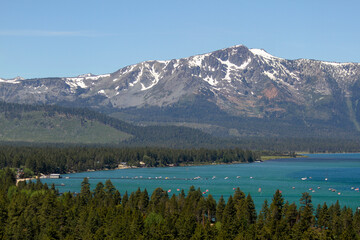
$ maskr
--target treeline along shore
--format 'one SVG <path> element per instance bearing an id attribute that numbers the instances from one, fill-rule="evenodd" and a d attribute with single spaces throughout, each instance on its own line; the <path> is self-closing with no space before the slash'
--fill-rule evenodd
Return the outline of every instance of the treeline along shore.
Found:
<path id="1" fill-rule="evenodd" d="M 54 173 L 65 173 L 92 170 L 114 169 L 120 166 L 147 167 L 159 167 L 189 165 L 209 164 L 218 163 L 241 163 L 252 162 L 260 158 L 259 153 L 247 150 L 243 150 L 238 148 L 218 149 L 184 149 L 162 148 L 151 147 L 127 148 L 97 147 L 37 147 L 15 146 L 0 146 L 0 169 L 7 167 L 28 169 L 36 175 L 41 173 L 45 174 Z"/>
<path id="2" fill-rule="evenodd" d="M 187 193 L 183 190 L 177 195 L 169 196 L 167 191 L 157 188 L 150 196 L 146 189 L 130 193 L 122 193 L 114 187 L 110 180 L 98 183 L 92 192 L 87 177 L 81 184 L 81 192 L 77 194 L 68 192 L 60 195 L 54 185 L 50 187 L 38 180 L 34 182 L 20 182 L 16 187 L 14 171 L 8 168 L 0 171 L 0 239 L 360 239 L 360 211 L 345 207 L 341 208 L 338 202 L 330 206 L 325 203 L 316 207 L 312 205 L 311 197 L 308 193 L 304 193 L 300 196 L 299 205 L 287 203 L 278 189 L 274 194 L 271 202 L 265 201 L 260 211 L 256 211 L 254 203 L 250 194 L 246 195 L 239 188 L 226 200 L 222 197 L 217 201 L 210 195 L 204 196 L 200 189 L 190 188 Z"/>

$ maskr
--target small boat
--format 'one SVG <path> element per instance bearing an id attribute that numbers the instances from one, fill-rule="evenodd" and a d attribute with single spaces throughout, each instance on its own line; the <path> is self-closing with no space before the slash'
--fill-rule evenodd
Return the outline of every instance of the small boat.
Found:
<path id="1" fill-rule="evenodd" d="M 316 190 L 312 190 L 313 194 L 315 191 Z"/>
<path id="2" fill-rule="evenodd" d="M 226 179 L 228 179 L 228 177 L 223 178 Z"/>
<path id="3" fill-rule="evenodd" d="M 325 181 L 329 180 L 327 179 L 329 178 L 325 178 Z"/>
<path id="4" fill-rule="evenodd" d="M 292 189 L 295 189 L 295 186 L 293 186 Z"/>
<path id="5" fill-rule="evenodd" d="M 180 191 L 180 189 L 177 189 L 177 191 Z"/>
<path id="6" fill-rule="evenodd" d="M 65 186 L 65 184 L 63 183 L 61 183 L 61 186 Z"/>
<path id="7" fill-rule="evenodd" d="M 303 180 L 303 181 L 308 179 L 306 178 L 308 177 L 304 177 L 300 179 Z"/>
<path id="8" fill-rule="evenodd" d="M 263 190 L 260 188 L 259 187 L 258 192 L 261 192 Z"/>
<path id="9" fill-rule="evenodd" d="M 238 178 L 240 178 L 240 176 L 235 177 Z"/>
<path id="10" fill-rule="evenodd" d="M 341 192 L 338 192 L 338 195 L 341 195 Z"/>
<path id="11" fill-rule="evenodd" d="M 252 175 L 250 178 L 251 179 L 253 179 Z"/>
<path id="12" fill-rule="evenodd" d="M 171 191 L 171 189 L 169 189 L 168 192 L 169 194 Z"/>

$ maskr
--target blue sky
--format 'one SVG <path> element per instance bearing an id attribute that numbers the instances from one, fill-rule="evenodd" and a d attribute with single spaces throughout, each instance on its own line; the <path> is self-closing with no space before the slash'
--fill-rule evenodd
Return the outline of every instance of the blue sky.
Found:
<path id="1" fill-rule="evenodd" d="M 21 76 L 27 78 L 59 76 L 74 76 L 86 73 L 100 74 L 113 72 L 125 66 L 147 60 L 163 60 L 190 56 L 240 44 L 253 48 L 262 48 L 273 55 L 289 59 L 305 58 L 341 62 L 360 62 L 360 13 L 360 1 L 303 0 L 299 1 L 288 0 L 284 1 L 249 1 L 174 0 L 154 1 L 68 0 L 54 1 L 44 0 L 24 1 L 14 0 L 0 0 L 0 78 L 10 78 Z"/>

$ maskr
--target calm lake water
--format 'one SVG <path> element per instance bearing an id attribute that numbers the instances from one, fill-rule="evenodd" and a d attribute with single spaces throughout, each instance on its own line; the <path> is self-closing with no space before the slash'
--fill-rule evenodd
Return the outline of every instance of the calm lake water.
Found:
<path id="1" fill-rule="evenodd" d="M 180 189 L 184 189 L 186 193 L 191 186 L 200 187 L 205 196 L 211 193 L 216 200 L 222 195 L 226 198 L 234 193 L 234 188 L 239 187 L 246 194 L 250 193 L 255 203 L 257 210 L 260 210 L 265 199 L 271 202 L 272 197 L 277 189 L 281 190 L 285 200 L 298 204 L 302 193 L 307 191 L 311 194 L 314 206 L 325 202 L 329 205 L 339 200 L 340 204 L 355 209 L 360 205 L 360 192 L 355 190 L 360 187 L 360 153 L 354 154 L 307 154 L 308 158 L 284 159 L 272 160 L 260 163 L 224 165 L 197 166 L 187 167 L 147 168 L 130 169 L 88 172 L 62 175 L 62 179 L 42 179 L 48 184 L 54 183 L 60 192 L 79 192 L 84 178 L 88 176 L 92 189 L 100 180 L 104 183 L 109 178 L 121 193 L 136 191 L 139 186 L 142 190 L 146 188 L 150 195 L 155 188 L 160 187 L 172 194 L 178 194 Z M 335 193 L 328 189 L 336 189 Z"/>

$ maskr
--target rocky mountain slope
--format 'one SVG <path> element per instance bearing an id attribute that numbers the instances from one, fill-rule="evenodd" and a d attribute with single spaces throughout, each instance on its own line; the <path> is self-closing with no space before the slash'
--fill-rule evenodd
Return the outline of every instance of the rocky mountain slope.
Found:
<path id="1" fill-rule="evenodd" d="M 194 120 L 187 121 L 187 114 L 197 115 L 196 123 L 210 123 L 211 113 L 220 116 L 216 125 L 225 125 L 220 123 L 225 115 L 232 123 L 238 119 L 248 119 L 244 122 L 259 121 L 253 128 L 269 122 L 280 121 L 295 122 L 310 130 L 312 126 L 323 126 L 327 124 L 328 128 L 338 127 L 352 133 L 360 130 L 360 107 L 358 103 L 360 96 L 360 63 L 336 63 L 304 59 L 288 60 L 273 56 L 261 49 L 249 49 L 241 44 L 209 53 L 186 58 L 163 61 L 148 61 L 125 67 L 111 74 L 97 75 L 86 74 L 77 77 L 59 78 L 27 79 L 18 78 L 9 80 L 0 79 L 0 99 L 7 102 L 44 104 L 73 105 L 84 106 L 113 112 L 138 113 L 143 116 L 147 109 L 160 110 L 172 114 L 180 107 L 188 109 L 184 112 L 180 112 L 178 118 L 173 115 L 169 121 L 179 121 L 194 122 Z M 199 111 L 198 105 L 203 105 L 203 111 Z M 242 132 L 237 124 L 234 130 Z M 204 122 L 205 118 L 210 120 Z"/>

